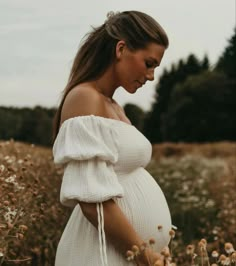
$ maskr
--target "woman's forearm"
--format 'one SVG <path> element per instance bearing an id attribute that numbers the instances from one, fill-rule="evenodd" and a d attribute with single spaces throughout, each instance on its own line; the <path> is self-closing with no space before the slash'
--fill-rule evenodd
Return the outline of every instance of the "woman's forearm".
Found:
<path id="1" fill-rule="evenodd" d="M 141 246 L 143 244 L 143 240 L 141 238 L 136 232 L 122 211 L 116 203 L 112 199 L 107 201 L 103 202 L 104 222 L 104 228 L 106 235 L 107 239 L 111 241 L 114 246 L 125 256 L 127 250 L 131 249 L 133 245 Z M 89 221 L 91 223 L 97 228 L 98 226 L 98 220 L 96 207 L 96 203 L 90 203 L 80 202 L 80 204 L 82 211 L 85 216 Z"/>

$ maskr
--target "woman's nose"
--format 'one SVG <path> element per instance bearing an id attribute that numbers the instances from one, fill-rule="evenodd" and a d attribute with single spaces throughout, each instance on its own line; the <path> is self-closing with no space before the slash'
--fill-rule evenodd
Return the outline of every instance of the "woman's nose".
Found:
<path id="1" fill-rule="evenodd" d="M 154 79 L 154 69 L 152 70 L 151 68 L 146 75 L 146 79 L 150 81 L 153 81 Z"/>

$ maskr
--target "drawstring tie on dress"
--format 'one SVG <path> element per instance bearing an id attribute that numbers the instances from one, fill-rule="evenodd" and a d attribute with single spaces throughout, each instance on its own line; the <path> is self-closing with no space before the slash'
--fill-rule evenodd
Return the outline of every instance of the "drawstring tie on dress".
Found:
<path id="1" fill-rule="evenodd" d="M 103 266 L 108 266 L 107 258 L 106 247 L 106 243 L 104 227 L 104 221 L 103 204 L 101 203 L 97 203 L 96 206 L 98 218 L 98 226 L 99 242 L 100 254 L 102 265 Z"/>

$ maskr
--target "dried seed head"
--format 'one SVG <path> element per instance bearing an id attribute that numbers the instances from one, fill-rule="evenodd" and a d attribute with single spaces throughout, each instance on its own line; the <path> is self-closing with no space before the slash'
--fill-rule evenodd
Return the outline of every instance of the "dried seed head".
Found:
<path id="1" fill-rule="evenodd" d="M 19 225 L 20 230 L 25 231 L 29 230 L 27 229 L 29 228 L 25 225 Z"/>
<path id="2" fill-rule="evenodd" d="M 214 252 L 213 250 L 211 256 L 212 254 L 212 257 L 216 258 L 220 255 L 219 254 L 218 252 L 214 250 Z"/>
<path id="3" fill-rule="evenodd" d="M 154 238 L 150 238 L 149 241 L 149 242 L 150 245 L 154 245 L 155 243 L 155 239 Z"/>
<path id="4" fill-rule="evenodd" d="M 13 198 L 11 199 L 12 203 L 16 203 L 17 201 L 17 199 L 15 198 Z"/>
<path id="5" fill-rule="evenodd" d="M 219 260 L 220 262 L 224 262 L 227 258 L 223 253 L 221 256 L 220 254 Z"/>
<path id="6" fill-rule="evenodd" d="M 230 254 L 230 253 L 234 252 L 234 248 L 232 244 L 233 243 L 228 242 L 226 244 L 225 242 L 224 248 L 226 252 L 226 253 Z"/>
<path id="7" fill-rule="evenodd" d="M 5 201 L 2 203 L 6 206 L 9 206 L 10 202 L 6 200 L 7 201 Z"/>
<path id="8" fill-rule="evenodd" d="M 232 262 L 236 262 L 236 252 L 234 252 L 231 254 L 231 258 Z"/>
<path id="9" fill-rule="evenodd" d="M 148 246 L 149 245 L 145 242 L 143 242 L 140 248 L 141 251 L 144 251 Z"/>
<path id="10" fill-rule="evenodd" d="M 132 250 L 135 256 L 137 256 L 139 253 L 139 249 L 137 245 L 133 245 L 132 248 Z"/>
<path id="11" fill-rule="evenodd" d="M 189 255 L 195 254 L 194 253 L 195 247 L 193 246 L 195 245 L 188 245 L 186 249 L 186 253 Z"/>
<path id="12" fill-rule="evenodd" d="M 127 260 L 130 261 L 134 259 L 134 255 L 133 251 L 129 250 L 126 252 L 126 254 Z"/>
<path id="13" fill-rule="evenodd" d="M 170 252 L 168 247 L 164 247 L 162 251 L 161 250 L 161 254 L 166 258 L 169 258 L 170 256 Z"/>
<path id="14" fill-rule="evenodd" d="M 172 228 L 169 232 L 169 234 L 173 240 L 174 236 L 175 238 L 175 232 Z"/>
<path id="15" fill-rule="evenodd" d="M 158 225 L 157 228 L 160 232 L 163 228 L 163 226 L 162 225 Z"/>
<path id="16" fill-rule="evenodd" d="M 205 240 L 204 238 L 199 241 L 201 242 L 206 245 L 207 245 L 207 243 L 206 238 Z"/>
<path id="17" fill-rule="evenodd" d="M 201 250 L 205 250 L 207 245 L 207 241 L 205 239 L 201 239 L 198 244 L 198 245 Z"/>
<path id="18" fill-rule="evenodd" d="M 0 174 L 4 172 L 5 168 L 5 166 L 4 165 L 0 165 Z"/>
<path id="19" fill-rule="evenodd" d="M 24 235 L 20 233 L 17 233 L 17 238 L 20 240 L 24 239 Z"/>

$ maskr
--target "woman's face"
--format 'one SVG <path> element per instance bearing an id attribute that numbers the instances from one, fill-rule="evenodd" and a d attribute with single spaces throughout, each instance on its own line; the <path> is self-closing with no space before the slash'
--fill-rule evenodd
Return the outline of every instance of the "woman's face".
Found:
<path id="1" fill-rule="evenodd" d="M 117 61 L 115 69 L 116 75 L 117 83 L 130 93 L 135 93 L 138 88 L 145 84 L 147 80 L 154 81 L 154 71 L 156 67 L 160 65 L 163 56 L 165 51 L 165 47 L 154 43 L 150 43 L 145 49 L 141 49 L 134 51 L 129 50 L 125 44 L 122 46 L 122 42 L 119 48 L 117 44 Z"/>

